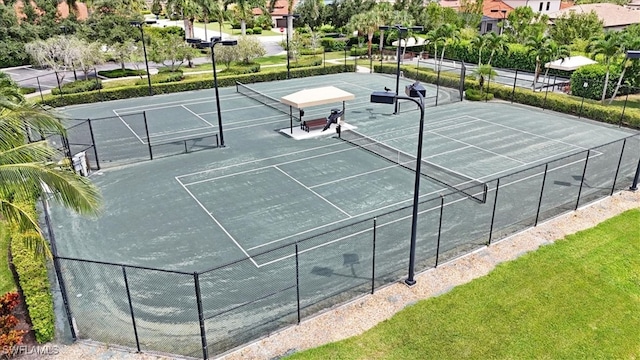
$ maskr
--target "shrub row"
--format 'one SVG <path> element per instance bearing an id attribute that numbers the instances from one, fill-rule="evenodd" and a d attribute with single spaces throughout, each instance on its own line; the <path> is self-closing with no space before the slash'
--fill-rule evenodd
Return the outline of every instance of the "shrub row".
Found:
<path id="1" fill-rule="evenodd" d="M 78 94 L 72 94 L 61 96 L 46 95 L 41 103 L 49 106 L 56 107 L 122 99 L 148 96 L 148 88 L 144 85 L 135 85 L 89 92 Z M 188 79 L 180 82 L 152 84 L 152 89 L 154 94 L 160 94 L 180 92 L 204 89 L 209 89 L 213 87 L 213 79 Z M 230 86 L 234 86 L 236 81 L 244 83 L 251 83 L 284 80 L 287 78 L 287 70 L 277 72 L 259 73 L 224 76 L 218 76 L 218 85 L 221 87 Z M 339 65 L 327 64 L 326 66 L 316 67 L 308 67 L 296 69 L 291 69 L 290 73 L 292 78 L 298 78 L 355 71 L 354 65 Z"/>
<path id="2" fill-rule="evenodd" d="M 490 82 L 488 91 L 497 98 L 515 102 L 551 110 L 572 115 L 580 115 L 590 119 L 613 124 L 618 124 L 622 115 L 622 107 L 608 106 L 587 102 L 583 104 L 581 98 L 564 94 L 539 92 L 517 87 L 514 91 L 513 87 Z M 401 70 L 412 78 L 427 83 L 436 83 L 436 75 L 431 69 L 420 69 L 416 76 L 416 68 L 409 66 L 402 66 Z M 631 108 L 627 107 L 624 114 L 623 124 L 635 128 L 640 128 L 640 109 Z M 440 85 L 452 88 L 458 88 L 459 78 L 443 71 L 440 76 Z M 374 71 L 393 74 L 397 67 L 390 65 L 376 65 Z M 465 81 L 465 89 L 478 89 L 478 81 L 468 78 Z"/>
<path id="3" fill-rule="evenodd" d="M 14 229 L 11 240 L 11 251 L 13 262 L 23 294 L 37 342 L 44 343 L 51 341 L 54 337 L 54 316 L 53 303 L 49 280 L 47 274 L 46 257 L 34 254 L 34 251 L 27 246 L 28 234 L 24 234 Z M 35 207 L 32 212 L 35 214 Z"/>
<path id="4" fill-rule="evenodd" d="M 307 57 L 301 57 L 295 61 L 290 63 L 290 68 L 296 68 L 309 67 L 322 65 L 323 61 L 322 57 L 316 56 L 309 56 Z"/>
<path id="5" fill-rule="evenodd" d="M 166 83 L 177 82 L 183 80 L 184 78 L 182 71 L 176 71 L 174 72 L 164 72 L 156 74 L 151 76 L 151 83 L 154 84 Z M 149 79 L 143 78 L 138 80 L 134 83 L 137 85 L 147 85 Z"/>
<path id="6" fill-rule="evenodd" d="M 98 75 L 108 78 L 116 78 L 132 76 L 142 76 L 146 74 L 146 70 L 136 70 L 125 68 L 127 69 L 123 69 L 119 68 L 121 69 L 108 70 L 98 71 Z"/>
<path id="7" fill-rule="evenodd" d="M 477 89 L 469 88 L 465 90 L 465 99 L 472 101 L 478 101 L 493 100 L 494 96 L 492 93 L 483 92 L 483 91 Z"/>
<path id="8" fill-rule="evenodd" d="M 92 79 L 90 80 L 82 80 L 76 81 L 62 85 L 61 88 L 53 88 L 50 92 L 54 95 L 59 95 L 61 89 L 63 94 L 69 94 L 85 92 L 90 91 L 97 90 L 102 88 L 102 82 Z"/>
<path id="9" fill-rule="evenodd" d="M 227 69 L 225 69 L 218 74 L 218 76 L 225 76 L 245 74 L 258 73 L 261 67 L 259 63 L 253 63 L 249 64 L 235 64 L 231 66 Z"/>

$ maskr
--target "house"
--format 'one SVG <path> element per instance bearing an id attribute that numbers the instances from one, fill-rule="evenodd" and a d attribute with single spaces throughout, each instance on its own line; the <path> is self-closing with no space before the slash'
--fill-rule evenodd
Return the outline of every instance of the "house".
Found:
<path id="1" fill-rule="evenodd" d="M 503 1 L 497 0 L 485 0 L 483 3 L 483 17 L 480 26 L 480 35 L 492 31 L 501 34 L 503 30 L 499 23 L 506 20 L 510 12 L 515 9 Z"/>
<path id="2" fill-rule="evenodd" d="M 542 1 L 536 0 L 504 0 L 504 3 L 513 8 L 521 7 L 526 6 L 530 7 L 533 11 L 537 13 L 548 14 L 554 12 L 559 11 L 561 7 L 561 0 L 546 0 Z"/>
<path id="3" fill-rule="evenodd" d="M 548 15 L 552 23 L 554 20 L 572 12 L 579 14 L 587 14 L 593 11 L 603 23 L 605 30 L 621 30 L 630 25 L 640 23 L 640 11 L 633 10 L 632 8 L 621 6 L 610 3 L 597 3 L 595 4 L 586 4 L 573 6 L 548 14 Z"/>

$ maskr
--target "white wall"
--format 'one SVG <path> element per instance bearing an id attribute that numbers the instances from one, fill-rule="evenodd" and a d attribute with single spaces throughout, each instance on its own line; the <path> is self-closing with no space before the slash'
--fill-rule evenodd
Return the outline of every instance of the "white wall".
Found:
<path id="1" fill-rule="evenodd" d="M 514 8 L 525 6 L 530 7 L 533 11 L 545 14 L 556 11 L 560 10 L 560 0 L 543 0 L 545 1 L 537 0 L 504 0 L 504 3 Z M 542 8 L 539 7 L 542 6 Z"/>

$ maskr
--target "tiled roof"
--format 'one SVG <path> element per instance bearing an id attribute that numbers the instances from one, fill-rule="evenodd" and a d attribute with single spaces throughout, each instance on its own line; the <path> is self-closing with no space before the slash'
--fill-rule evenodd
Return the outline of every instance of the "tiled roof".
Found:
<path id="1" fill-rule="evenodd" d="M 631 24 L 640 23 L 640 12 L 636 11 L 617 5 L 609 3 L 599 3 L 595 4 L 589 4 L 577 5 L 547 14 L 551 20 L 561 17 L 574 11 L 577 14 L 587 14 L 594 11 L 603 22 L 605 28 L 629 25 Z"/>
<path id="2" fill-rule="evenodd" d="M 77 12 L 77 20 L 86 20 L 88 17 L 88 12 L 87 7 L 85 3 L 76 2 Z M 69 16 L 69 5 L 64 1 L 57 4 L 57 11 L 61 18 L 65 18 Z M 26 16 L 23 11 L 24 5 L 23 0 L 17 0 L 13 5 L 15 11 L 19 19 L 24 19 Z M 38 8 L 36 3 L 32 0 L 30 0 L 30 4 L 34 7 L 35 11 L 40 15 L 45 14 L 42 10 Z M 0 4 L 4 4 L 4 0 L 0 0 Z"/>
<path id="3" fill-rule="evenodd" d="M 512 7 L 499 0 L 488 0 L 483 3 L 483 15 L 495 19 L 501 19 L 506 18 L 513 9 Z"/>

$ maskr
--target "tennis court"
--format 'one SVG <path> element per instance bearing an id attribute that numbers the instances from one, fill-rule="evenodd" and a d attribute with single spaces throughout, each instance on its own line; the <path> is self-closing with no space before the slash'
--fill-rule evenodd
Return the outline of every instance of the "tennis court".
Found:
<path id="1" fill-rule="evenodd" d="M 92 122 L 103 169 L 90 175 L 105 196 L 104 213 L 100 218 L 87 220 L 53 207 L 52 217 L 72 314 L 81 337 L 135 347 L 138 337 L 143 349 L 202 357 L 199 313 L 203 314 L 210 354 L 220 353 L 363 293 L 363 289 L 396 281 L 406 272 L 415 170 L 419 112 L 407 103 L 398 115 L 392 115 L 393 106 L 369 103 L 369 93 L 396 85 L 394 76 L 351 73 L 249 85 L 254 89 L 274 99 L 306 88 L 333 86 L 357 95 L 346 104 L 345 121 L 356 129 L 337 135 L 333 129 L 306 140 L 295 140 L 279 132 L 291 124 L 287 109 L 263 104 L 231 87 L 219 89 L 225 147 L 209 146 L 207 150 L 143 162 L 150 143 L 180 147 L 179 141 L 219 135 L 213 90 L 125 100 L 66 108 L 71 118 L 105 118 Z M 495 240 L 563 212 L 629 186 L 640 152 L 640 138 L 630 131 L 507 103 L 452 102 L 456 91 L 442 91 L 438 102 L 447 105 L 427 108 L 425 120 L 417 254 L 419 270 L 454 257 Z M 304 109 L 311 116 L 329 115 L 330 106 Z M 431 100 L 438 89 L 424 83 Z M 401 88 L 414 81 L 401 79 Z M 195 309 L 200 298 L 202 310 Z"/>

